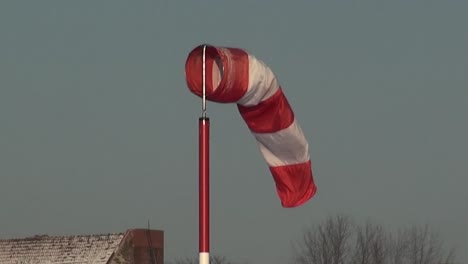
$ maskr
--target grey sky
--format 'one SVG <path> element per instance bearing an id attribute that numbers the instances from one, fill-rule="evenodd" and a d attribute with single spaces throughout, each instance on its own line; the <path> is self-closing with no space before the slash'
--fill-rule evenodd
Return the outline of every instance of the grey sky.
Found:
<path id="1" fill-rule="evenodd" d="M 1 1 L 0 7 L 0 237 L 12 237 L 39 234 L 61 234 L 117 232 L 130 228 L 145 227 L 149 218 L 153 227 L 166 230 L 166 260 L 179 256 L 198 256 L 197 187 L 197 122 L 200 111 L 200 101 L 188 91 L 184 78 L 184 63 L 189 50 L 202 43 L 245 48 L 267 63 L 277 75 L 310 143 L 318 194 L 301 208 L 285 209 L 280 206 L 271 177 L 252 137 L 233 105 L 208 104 L 208 109 L 212 122 L 212 193 L 212 253 L 257 263 L 284 263 L 290 257 L 290 244 L 308 224 L 320 222 L 330 213 L 344 212 L 359 221 L 370 218 L 390 227 L 429 223 L 439 231 L 446 242 L 457 247 L 461 262 L 468 262 L 468 195 L 466 188 L 468 181 L 468 51 L 468 2 L 463 0 L 431 1 L 282 1 L 278 0 L 262 1 L 42 1 Z"/>

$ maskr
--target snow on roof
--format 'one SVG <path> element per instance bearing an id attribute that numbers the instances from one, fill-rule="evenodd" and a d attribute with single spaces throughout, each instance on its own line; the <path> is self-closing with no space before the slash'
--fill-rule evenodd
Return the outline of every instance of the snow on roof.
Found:
<path id="1" fill-rule="evenodd" d="M 125 234 L 120 233 L 118 234 L 84 235 L 68 236 L 37 236 L 25 238 L 0 240 L 0 263 L 5 264 L 106 264 L 112 254 L 118 247 Z"/>

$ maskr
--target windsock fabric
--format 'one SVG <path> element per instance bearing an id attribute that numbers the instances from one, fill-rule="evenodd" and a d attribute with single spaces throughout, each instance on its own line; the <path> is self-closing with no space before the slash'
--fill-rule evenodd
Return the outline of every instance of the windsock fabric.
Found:
<path id="1" fill-rule="evenodd" d="M 239 112 L 258 143 L 259 148 L 269 168 L 275 182 L 277 192 L 283 207 L 296 207 L 303 204 L 313 197 L 317 189 L 313 179 L 311 162 L 309 154 L 309 145 L 289 103 L 283 91 L 271 69 L 261 61 L 242 49 L 210 46 L 207 45 L 205 54 L 206 90 L 206 99 L 217 103 L 233 103 L 237 104 Z M 187 85 L 194 94 L 201 97 L 203 88 L 203 49 L 204 45 L 200 45 L 191 51 L 186 61 L 185 70 Z"/>

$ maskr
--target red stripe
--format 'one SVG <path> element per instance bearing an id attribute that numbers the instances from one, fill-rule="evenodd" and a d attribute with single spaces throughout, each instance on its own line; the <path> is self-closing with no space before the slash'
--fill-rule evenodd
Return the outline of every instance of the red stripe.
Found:
<path id="1" fill-rule="evenodd" d="M 211 46 L 207 46 L 206 53 L 206 96 L 208 100 L 221 103 L 232 103 L 236 102 L 243 97 L 248 87 L 248 78 L 249 66 L 248 55 L 244 50 L 233 48 L 218 48 Z M 187 59 L 185 67 L 185 73 L 188 88 L 195 94 L 201 97 L 203 88 L 203 45 L 200 45 L 191 51 Z M 220 60 L 222 64 L 224 72 L 223 77 L 218 87 L 214 89 L 212 82 L 212 69 L 215 60 Z"/>
<path id="2" fill-rule="evenodd" d="M 311 160 L 307 162 L 299 164 L 271 167 L 270 170 L 273 176 L 275 182 L 278 195 L 281 201 L 282 206 L 288 208 L 300 206 L 305 203 L 315 195 L 317 188 L 314 182 L 311 167 Z"/>
<path id="3" fill-rule="evenodd" d="M 266 100 L 261 102 L 258 105 L 245 107 L 247 106 L 238 105 L 239 112 L 252 132 L 259 133 L 272 133 L 286 128 L 290 126 L 294 120 L 294 114 L 290 105 L 283 93 L 281 88 L 281 86 L 275 94 Z"/>

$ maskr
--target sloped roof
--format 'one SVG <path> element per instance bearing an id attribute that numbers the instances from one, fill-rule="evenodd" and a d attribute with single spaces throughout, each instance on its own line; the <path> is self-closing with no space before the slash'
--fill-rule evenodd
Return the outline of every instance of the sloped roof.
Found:
<path id="1" fill-rule="evenodd" d="M 124 237 L 124 233 L 116 234 L 85 235 L 67 236 L 37 236 L 26 238 L 0 240 L 0 263 L 5 264 L 105 264 L 117 248 Z"/>

